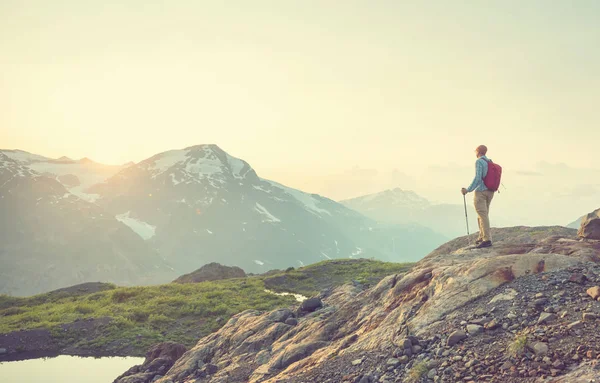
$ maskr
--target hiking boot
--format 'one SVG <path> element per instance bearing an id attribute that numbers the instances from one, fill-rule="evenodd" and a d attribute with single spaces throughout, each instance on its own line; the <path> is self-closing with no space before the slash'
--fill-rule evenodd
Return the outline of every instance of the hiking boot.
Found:
<path id="1" fill-rule="evenodd" d="M 482 241 L 481 243 L 477 244 L 476 248 L 487 248 L 492 246 L 492 242 L 490 241 Z"/>
<path id="2" fill-rule="evenodd" d="M 475 245 L 478 245 L 482 243 L 483 241 L 482 239 L 478 239 L 475 241 Z"/>

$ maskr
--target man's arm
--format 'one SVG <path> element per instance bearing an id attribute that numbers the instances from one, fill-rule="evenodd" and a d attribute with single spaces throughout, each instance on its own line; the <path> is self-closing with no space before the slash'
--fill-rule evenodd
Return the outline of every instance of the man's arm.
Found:
<path id="1" fill-rule="evenodd" d="M 483 175 L 484 167 L 482 161 L 478 160 L 476 162 L 476 173 L 474 178 L 471 184 L 467 189 L 467 192 L 471 192 L 473 191 L 479 186 L 483 183 Z"/>

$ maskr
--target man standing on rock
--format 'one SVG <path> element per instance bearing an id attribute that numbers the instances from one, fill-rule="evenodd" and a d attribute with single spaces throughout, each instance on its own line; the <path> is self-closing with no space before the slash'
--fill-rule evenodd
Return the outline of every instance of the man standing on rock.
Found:
<path id="1" fill-rule="evenodd" d="M 476 173 L 471 185 L 467 188 L 462 188 L 461 193 L 465 195 L 470 192 L 474 192 L 474 203 L 475 209 L 478 215 L 479 233 L 479 237 L 476 242 L 476 248 L 486 248 L 492 246 L 492 241 L 489 216 L 489 212 L 490 204 L 494 196 L 494 191 L 489 189 L 484 181 L 488 173 L 490 160 L 486 157 L 487 149 L 486 145 L 480 145 L 475 150 L 477 158 L 476 163 Z"/>

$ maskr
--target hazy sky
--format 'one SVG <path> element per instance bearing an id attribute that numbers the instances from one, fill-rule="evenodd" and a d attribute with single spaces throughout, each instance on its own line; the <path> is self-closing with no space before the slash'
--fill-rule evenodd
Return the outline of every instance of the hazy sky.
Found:
<path id="1" fill-rule="evenodd" d="M 417 189 L 434 198 L 450 200 L 434 192 L 445 188 L 431 169 L 462 167 L 470 178 L 474 146 L 485 142 L 490 148 L 490 156 L 511 172 L 523 171 L 536 172 L 542 162 L 577 168 L 597 167 L 600 136 L 600 2 L 595 0 L 561 1 L 349 1 L 274 0 L 270 1 L 52 1 L 0 0 L 0 148 L 17 148 L 49 156 L 88 157 L 106 163 L 138 161 L 164 150 L 203 143 L 216 143 L 231 154 L 246 160 L 263 176 L 336 198 L 350 197 L 362 191 L 351 185 L 376 178 L 368 187 L 375 189 L 386 184 Z M 448 178 L 453 190 L 469 180 Z M 537 182 L 531 172 L 514 183 Z"/>

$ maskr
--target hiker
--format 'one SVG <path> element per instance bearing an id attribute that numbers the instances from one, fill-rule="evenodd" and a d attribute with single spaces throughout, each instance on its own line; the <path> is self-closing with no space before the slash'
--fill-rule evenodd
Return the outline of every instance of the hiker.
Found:
<path id="1" fill-rule="evenodd" d="M 489 213 L 490 204 L 494 196 L 495 191 L 497 191 L 500 183 L 501 167 L 486 157 L 487 149 L 486 145 L 480 145 L 475 150 L 477 158 L 476 163 L 476 173 L 470 187 L 461 189 L 462 194 L 465 195 L 470 192 L 474 192 L 474 203 L 475 209 L 478 215 L 479 237 L 476 242 L 476 248 L 486 248 L 492 246 L 492 239 L 490 226 Z"/>

